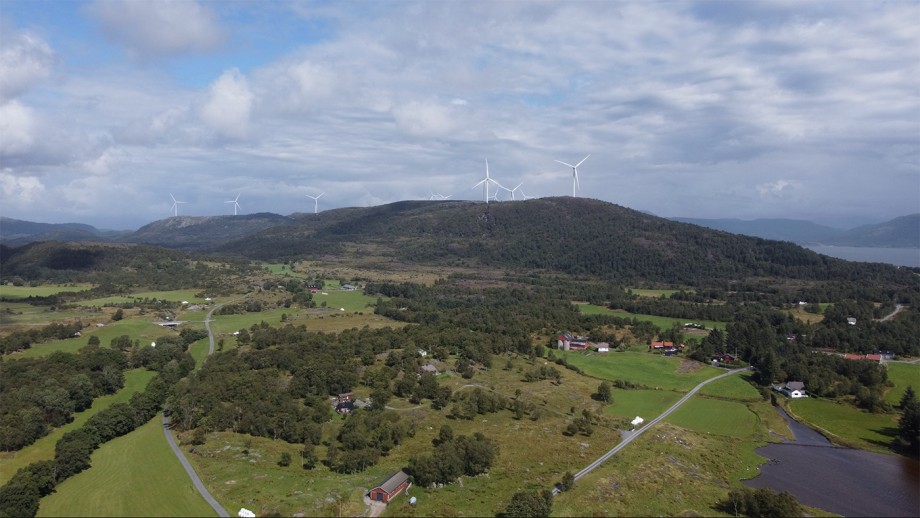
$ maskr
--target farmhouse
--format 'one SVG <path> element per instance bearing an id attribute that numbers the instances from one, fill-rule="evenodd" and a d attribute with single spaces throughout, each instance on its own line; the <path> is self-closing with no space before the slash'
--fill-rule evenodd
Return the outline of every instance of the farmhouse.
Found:
<path id="1" fill-rule="evenodd" d="M 782 393 L 791 398 L 797 398 L 808 397 L 806 392 L 804 383 L 799 381 L 792 381 L 787 383 L 784 385 L 774 385 L 774 390 Z"/>
<path id="2" fill-rule="evenodd" d="M 725 353 L 724 354 L 720 354 L 713 357 L 712 361 L 715 363 L 733 363 L 737 361 L 736 357 L 730 354 Z"/>
<path id="3" fill-rule="evenodd" d="M 609 352 L 609 343 L 605 342 L 600 342 L 596 344 L 596 349 L 598 353 L 605 353 Z"/>
<path id="4" fill-rule="evenodd" d="M 582 350 L 586 349 L 588 345 L 588 341 L 587 337 L 573 335 L 568 332 L 564 332 L 557 337 L 557 349 L 568 350 L 572 349 L 577 350 Z"/>
<path id="5" fill-rule="evenodd" d="M 675 352 L 685 347 L 684 343 L 675 345 L 672 341 L 652 341 L 649 346 L 649 351 L 666 351 L 671 350 L 671 352 Z"/>
<path id="6" fill-rule="evenodd" d="M 409 478 L 407 474 L 400 470 L 387 478 L 377 486 L 370 490 L 369 496 L 372 501 L 378 501 L 387 503 L 405 489 L 409 486 Z"/>

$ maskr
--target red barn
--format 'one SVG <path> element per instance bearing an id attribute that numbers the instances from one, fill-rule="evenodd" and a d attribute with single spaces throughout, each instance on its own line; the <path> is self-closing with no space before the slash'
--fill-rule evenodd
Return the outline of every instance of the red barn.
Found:
<path id="1" fill-rule="evenodd" d="M 372 501 L 378 501 L 388 503 L 392 498 L 396 496 L 402 491 L 408 487 L 409 483 L 409 478 L 407 474 L 400 470 L 383 481 L 369 492 L 369 496 Z"/>

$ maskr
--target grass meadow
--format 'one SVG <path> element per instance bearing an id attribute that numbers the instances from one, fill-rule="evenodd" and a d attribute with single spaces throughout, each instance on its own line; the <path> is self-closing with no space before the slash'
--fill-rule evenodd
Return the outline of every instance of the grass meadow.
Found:
<path id="1" fill-rule="evenodd" d="M 672 328 L 674 324 L 683 325 L 691 320 L 684 319 L 643 314 L 637 314 L 622 310 L 612 310 L 607 307 L 584 303 L 576 303 L 581 313 L 590 315 L 595 314 L 600 314 L 616 316 L 624 318 L 635 318 L 639 320 L 653 322 L 660 330 L 668 330 Z M 705 325 L 707 329 L 711 329 L 716 328 L 724 330 L 727 323 L 708 320 L 693 320 L 692 322 Z"/>
<path id="2" fill-rule="evenodd" d="M 109 315 L 102 311 L 94 308 L 82 308 L 78 307 L 61 309 L 57 308 L 53 309 L 47 306 L 35 306 L 22 302 L 0 302 L 0 330 L 9 331 L 30 326 L 45 325 L 55 322 L 69 322 L 80 320 L 85 322 L 106 321 L 110 319 Z"/>
<path id="3" fill-rule="evenodd" d="M 913 386 L 914 392 L 920 394 L 920 364 L 887 363 L 888 377 L 895 385 L 885 395 L 884 400 L 893 405 L 898 405 L 908 385 Z"/>
<path id="4" fill-rule="evenodd" d="M 92 407 L 82 412 L 75 414 L 72 422 L 52 430 L 51 432 L 34 443 L 16 452 L 0 452 L 0 485 L 4 484 L 14 475 L 17 470 L 34 462 L 53 459 L 56 442 L 67 432 L 81 427 L 92 416 L 116 403 L 128 401 L 133 394 L 144 390 L 147 384 L 154 376 L 154 372 L 141 369 L 134 369 L 125 372 L 125 384 L 123 388 L 114 394 L 99 397 L 94 400 Z"/>
<path id="5" fill-rule="evenodd" d="M 78 292 L 90 289 L 93 285 L 86 283 L 74 283 L 70 284 L 49 284 L 37 286 L 16 286 L 0 285 L 0 298 L 11 299 L 18 299 L 33 296 L 39 297 L 48 296 L 63 292 Z"/>
<path id="6" fill-rule="evenodd" d="M 757 423 L 757 416 L 748 409 L 743 403 L 700 397 L 693 397 L 672 414 L 666 418 L 667 422 L 685 429 L 737 438 L 751 437 L 754 433 L 754 428 Z"/>
<path id="7" fill-rule="evenodd" d="M 686 392 L 701 382 L 725 371 L 685 359 L 640 352 L 612 352 L 605 355 L 571 351 L 564 355 L 567 362 L 580 368 L 588 375 L 603 379 L 612 380 L 621 379 L 655 388 L 678 390 Z M 558 355 L 563 354 L 559 351 L 554 352 Z"/>
<path id="8" fill-rule="evenodd" d="M 752 383 L 752 374 L 744 372 L 708 384 L 701 389 L 700 394 L 721 399 L 728 399 L 746 402 L 752 402 L 762 400 L 760 392 Z"/>
<path id="9" fill-rule="evenodd" d="M 678 292 L 680 290 L 666 289 L 649 289 L 627 288 L 626 291 L 640 297 L 648 298 L 652 298 L 669 297 L 673 294 Z"/>
<path id="10" fill-rule="evenodd" d="M 809 424 L 838 444 L 879 452 L 890 453 L 890 444 L 897 434 L 897 416 L 893 414 L 872 414 L 849 405 L 819 398 L 802 398 L 789 400 L 787 407 L 793 416 Z"/>
<path id="11" fill-rule="evenodd" d="M 215 516 L 215 512 L 198 493 L 165 439 L 162 422 L 162 415 L 158 414 L 154 419 L 130 433 L 101 445 L 92 455 L 90 468 L 62 482 L 53 493 L 41 500 L 38 516 Z"/>
<path id="12" fill-rule="evenodd" d="M 648 421 L 658 416 L 682 397 L 681 393 L 670 390 L 620 390 L 614 389 L 612 395 L 614 402 L 604 408 L 604 412 L 617 416 L 630 419 L 638 416 Z"/>
<path id="13" fill-rule="evenodd" d="M 161 336 L 168 336 L 178 334 L 177 330 L 166 328 L 156 325 L 150 317 L 141 317 L 126 315 L 125 319 L 115 322 L 109 322 L 103 327 L 89 327 L 82 329 L 80 337 L 57 340 L 36 344 L 30 348 L 10 355 L 10 358 L 29 357 L 42 357 L 58 351 L 76 353 L 81 347 L 85 346 L 91 336 L 98 336 L 101 347 L 108 347 L 112 339 L 126 334 L 133 340 L 139 340 L 142 344 L 150 342 Z M 203 327 L 203 323 L 196 326 Z"/>

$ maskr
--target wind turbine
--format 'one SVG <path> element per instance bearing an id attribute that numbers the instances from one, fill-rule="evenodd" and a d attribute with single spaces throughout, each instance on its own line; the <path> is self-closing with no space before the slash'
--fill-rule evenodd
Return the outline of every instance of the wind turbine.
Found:
<path id="1" fill-rule="evenodd" d="M 234 211 L 234 215 L 237 215 L 237 210 L 241 208 L 239 204 L 238 205 L 238 200 L 241 194 L 240 192 L 235 199 L 229 201 L 225 201 L 225 203 L 230 203 L 234 204 L 233 207 Z"/>
<path id="2" fill-rule="evenodd" d="M 317 196 L 306 195 L 306 197 L 313 199 L 315 203 L 314 214 L 318 214 L 318 199 L 324 195 L 326 193 L 322 192 Z"/>
<path id="3" fill-rule="evenodd" d="M 183 203 L 187 203 L 187 202 L 175 200 L 177 199 L 170 193 L 170 196 L 173 202 L 171 209 L 174 213 L 174 217 L 178 217 L 178 205 Z"/>
<path id="4" fill-rule="evenodd" d="M 484 188 L 484 199 L 487 205 L 490 199 L 489 192 L 489 184 L 492 183 L 499 187 L 504 188 L 500 183 L 490 177 L 489 170 L 488 161 L 486 158 L 485 162 L 486 166 L 486 174 L 485 178 L 473 186 L 473 190 L 474 189 L 483 184 Z"/>
<path id="5" fill-rule="evenodd" d="M 573 192 L 572 196 L 575 197 L 576 195 L 576 188 L 579 186 L 578 183 L 577 167 L 581 165 L 590 155 L 590 154 L 576 164 L 573 165 L 557 160 L 554 161 L 572 168 L 573 174 Z"/>

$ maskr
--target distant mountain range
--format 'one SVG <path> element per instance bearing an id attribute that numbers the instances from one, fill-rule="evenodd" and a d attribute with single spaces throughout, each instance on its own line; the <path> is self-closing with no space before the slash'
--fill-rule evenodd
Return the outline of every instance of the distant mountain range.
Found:
<path id="1" fill-rule="evenodd" d="M 0 217 L 0 243 L 15 246 L 37 241 L 140 243 L 187 250 L 225 250 L 246 248 L 245 240 L 259 240 L 266 236 L 291 234 L 295 240 L 307 234 L 332 231 L 326 225 L 333 223 L 334 233 L 353 233 L 356 228 L 374 228 L 389 215 L 396 211 L 415 206 L 415 202 L 399 202 L 378 207 L 333 209 L 319 214 L 296 214 L 285 216 L 272 213 L 262 213 L 232 216 L 172 217 L 153 222 L 135 231 L 100 230 L 88 225 L 76 223 L 55 224 L 39 223 Z M 833 228 L 804 220 L 786 219 L 763 219 L 749 220 L 727 219 L 669 218 L 673 221 L 690 224 L 731 233 L 799 244 L 816 244 L 861 247 L 920 248 L 920 213 L 893 219 L 884 223 L 862 226 L 848 230 Z M 423 204 L 418 207 L 445 207 L 476 206 L 475 202 L 452 202 Z M 336 241 L 331 234 L 328 240 L 311 244 L 317 248 Z M 492 204 L 493 207 L 521 205 L 520 204 Z M 276 246 L 287 247 L 282 239 Z M 242 239 L 244 244 L 228 245 Z M 354 217 L 361 221 L 360 225 L 353 222 Z M 650 218 L 661 218 L 636 212 Z"/>
<path id="2" fill-rule="evenodd" d="M 884 223 L 862 226 L 849 230 L 839 229 L 817 224 L 806 220 L 784 219 L 760 219 L 750 220 L 728 219 L 672 218 L 672 220 L 743 235 L 812 245 L 816 244 L 840 246 L 888 248 L 920 248 L 920 213 L 896 218 Z"/>

